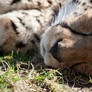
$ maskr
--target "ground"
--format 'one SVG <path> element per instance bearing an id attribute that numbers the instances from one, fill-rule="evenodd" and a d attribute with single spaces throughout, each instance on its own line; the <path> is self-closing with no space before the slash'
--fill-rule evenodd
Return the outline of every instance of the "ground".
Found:
<path id="1" fill-rule="evenodd" d="M 63 69 L 65 70 L 59 69 L 55 69 L 48 67 L 44 65 L 43 60 L 40 55 L 39 50 L 35 52 L 37 53 L 33 53 L 33 56 L 30 56 L 30 52 L 29 54 L 22 54 L 17 51 L 16 53 L 12 52 L 6 56 L 0 57 L 0 92 L 91 92 L 92 90 L 92 80 L 90 76 L 86 76 L 82 74 L 76 72 L 72 70 Z"/>

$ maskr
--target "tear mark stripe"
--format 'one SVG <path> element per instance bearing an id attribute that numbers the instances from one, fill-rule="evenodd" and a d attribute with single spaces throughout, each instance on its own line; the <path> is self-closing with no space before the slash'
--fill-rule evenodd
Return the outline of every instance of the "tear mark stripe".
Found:
<path id="1" fill-rule="evenodd" d="M 22 19 L 18 17 L 18 18 L 20 22 L 24 27 L 25 24 L 25 22 L 24 24 Z"/>
<path id="2" fill-rule="evenodd" d="M 19 34 L 18 30 L 17 32 L 17 27 L 12 20 L 11 23 L 13 29 L 16 34 Z"/>
<path id="3" fill-rule="evenodd" d="M 22 19 L 18 17 L 19 20 L 23 27 L 24 27 L 29 30 L 30 28 L 26 26 L 25 21 L 24 23 Z"/>

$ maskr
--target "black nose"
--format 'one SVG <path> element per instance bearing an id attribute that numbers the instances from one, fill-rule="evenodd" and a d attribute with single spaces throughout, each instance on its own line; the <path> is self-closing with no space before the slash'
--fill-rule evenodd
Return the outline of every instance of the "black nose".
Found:
<path id="1" fill-rule="evenodd" d="M 59 53 L 59 47 L 58 42 L 62 41 L 63 40 L 58 40 L 53 46 L 50 50 L 50 52 L 54 58 L 60 62 L 61 62 L 61 58 L 60 60 L 58 53 L 59 55 L 58 51 Z"/>

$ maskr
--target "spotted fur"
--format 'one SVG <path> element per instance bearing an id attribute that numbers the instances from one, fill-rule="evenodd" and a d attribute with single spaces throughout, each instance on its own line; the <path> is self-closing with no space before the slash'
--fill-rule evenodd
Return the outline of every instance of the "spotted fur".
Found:
<path id="1" fill-rule="evenodd" d="M 12 50 L 15 51 L 18 49 L 22 52 L 26 52 L 30 49 L 35 49 L 37 46 L 39 49 L 40 40 L 41 36 L 44 32 L 45 30 L 51 22 L 52 18 L 53 20 L 53 15 L 57 14 L 56 13 L 55 11 L 57 10 L 54 8 L 60 5 L 62 6 L 63 4 L 63 0 L 62 1 L 61 3 L 61 0 L 29 0 L 6 0 L 6 2 L 5 2 L 1 0 L 0 3 L 0 13 L 3 13 L 0 16 L 0 48 L 0 52 L 4 52 L 5 53 L 12 51 Z M 10 12 L 8 11 L 13 10 Z"/>
<path id="2" fill-rule="evenodd" d="M 46 15 L 43 15 L 45 14 L 37 10 L 21 10 L 19 11 L 15 11 L 10 13 L 4 14 L 0 16 L 0 46 L 4 52 L 8 52 L 13 50 L 16 51 L 18 49 L 20 49 L 20 51 L 25 52 L 29 49 L 34 48 L 37 46 L 39 47 L 40 36 L 44 31 L 44 29 L 49 21 L 51 17 L 48 18 Z M 49 14 L 50 17 L 52 15 L 52 11 L 51 14 L 49 12 L 50 16 Z"/>
<path id="3" fill-rule="evenodd" d="M 58 5 L 60 3 L 62 3 L 60 2 L 64 0 L 0 0 L 0 14 L 6 13 L 10 11 L 17 10 L 22 10 L 35 9 L 39 9 L 39 10 L 48 8 Z"/>
<path id="4" fill-rule="evenodd" d="M 51 26 L 48 27 L 48 28 L 42 36 L 42 38 L 40 46 L 41 54 L 44 59 L 44 63 L 49 66 L 56 67 L 54 68 L 60 67 L 64 68 L 63 67 L 75 69 L 77 71 L 83 73 L 87 75 L 91 75 L 92 77 L 92 50 L 92 42 L 91 44 L 92 38 L 92 4 L 90 0 L 69 0 L 69 2 L 65 4 L 64 8 L 61 8 L 61 10 L 59 10 L 59 13 L 55 17 L 54 21 Z M 73 10 L 69 12 L 69 8 L 68 10 L 67 8 L 68 3 L 70 6 L 68 7 L 72 7 L 72 4 L 74 4 L 74 2 L 77 3 L 74 10 Z M 66 12 L 68 12 L 69 13 L 62 12 L 62 9 L 65 9 L 66 7 Z M 67 14 L 63 17 L 64 14 L 64 13 Z M 58 15 L 62 15 L 63 16 L 61 17 Z M 64 17 L 63 20 L 60 18 Z"/>

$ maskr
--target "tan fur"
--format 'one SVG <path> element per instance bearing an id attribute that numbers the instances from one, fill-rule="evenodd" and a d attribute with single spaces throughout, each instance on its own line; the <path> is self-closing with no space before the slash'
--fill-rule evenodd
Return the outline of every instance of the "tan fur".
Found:
<path id="1" fill-rule="evenodd" d="M 37 34 L 40 39 L 40 35 L 44 32 L 44 29 L 49 21 L 51 17 L 48 18 L 48 17 L 44 15 L 45 14 L 37 10 L 28 10 L 30 11 L 26 10 L 28 11 L 24 10 L 26 11 L 22 10 L 24 11 L 17 11 L 1 15 L 0 18 L 0 41 L 1 39 L 0 43 L 0 47 L 5 51 L 3 52 L 8 52 L 12 50 L 16 51 L 18 48 L 17 49 L 16 45 L 18 42 L 22 42 L 27 45 L 23 48 L 21 48 L 19 49 L 23 52 L 26 52 L 28 49 L 35 48 L 35 46 L 38 46 L 39 48 L 39 41 L 36 40 L 34 34 Z M 17 28 L 14 30 L 12 25 L 12 21 L 14 23 Z M 15 30 L 18 30 L 16 31 L 20 34 L 16 34 Z M 30 42 L 32 41 L 36 42 L 33 44 Z M 52 12 L 48 14 L 50 14 L 50 15 L 54 12 Z M 25 24 L 20 23 L 22 22 Z"/>
<path id="2" fill-rule="evenodd" d="M 18 49 L 20 49 L 21 52 L 26 52 L 30 49 L 36 49 L 34 48 L 39 47 L 40 41 L 35 37 L 35 33 L 39 40 L 44 31 L 50 23 L 53 18 L 54 13 L 55 15 L 54 8 L 60 5 L 59 4 L 59 3 L 63 4 L 64 1 L 58 0 L 29 0 L 31 1 L 25 0 L 21 0 L 17 2 L 14 2 L 17 0 L 0 0 L 0 31 L 0 51 L 2 51 L 6 53 L 12 51 L 12 50 L 15 51 Z M 25 45 L 24 47 L 17 47 L 18 42 L 19 43 L 21 43 Z M 12 3 L 13 2 L 15 3 Z M 9 12 L 10 11 L 12 12 Z"/>
<path id="3" fill-rule="evenodd" d="M 63 67 L 75 69 L 77 71 L 83 73 L 87 75 L 91 75 L 92 77 L 92 36 L 84 36 L 76 34 L 72 32 L 68 29 L 61 26 L 63 25 L 59 24 L 54 26 L 49 27 L 45 33 L 43 34 L 41 42 L 41 53 L 44 59 L 45 64 L 49 66 L 56 67 L 56 68 L 59 67 Z M 86 11 L 76 18 L 75 19 L 73 15 L 65 20 L 66 22 L 67 23 L 68 23 L 70 27 L 77 31 L 81 33 L 86 33 L 84 34 L 92 33 L 92 10 L 90 9 L 89 9 Z M 52 47 L 56 45 L 54 44 L 57 43 L 55 52 L 51 52 Z M 53 55 L 54 53 L 54 57 Z M 58 41 L 59 40 L 61 41 Z"/>
<path id="4" fill-rule="evenodd" d="M 90 12 L 92 12 L 92 9 L 90 9 L 86 11 L 79 16 L 75 16 L 69 17 L 65 20 L 66 22 L 66 24 L 67 22 L 69 26 L 70 25 L 73 29 L 77 29 L 75 30 L 77 31 L 88 34 L 88 33 L 92 32 L 91 30 L 92 22 L 92 21 L 89 20 L 92 19 L 92 16 Z M 73 18 L 73 19 L 72 20 L 72 18 Z"/>
<path id="5" fill-rule="evenodd" d="M 10 26 L 10 20 L 7 18 L 2 18 L 1 20 L 0 18 L 1 23 L 0 21 L 0 40 L 1 38 L 0 45 L 1 49 L 2 49 L 6 52 L 10 50 L 14 49 L 15 41 L 16 43 L 17 39 L 15 33 L 13 32 L 11 26 L 10 28 L 11 24 Z"/>
<path id="6" fill-rule="evenodd" d="M 59 3 L 61 3 L 61 0 L 20 0 L 20 1 L 17 0 L 18 2 L 16 2 L 16 0 L 0 0 L 0 14 L 5 13 L 10 11 L 13 11 L 13 10 L 28 10 L 28 9 L 38 9 L 41 10 L 41 9 L 46 9 L 46 8 L 49 8 L 58 5 Z M 62 0 L 63 2 L 64 0 Z M 15 2 L 14 1 L 15 1 Z M 14 2 L 14 3 L 13 2 Z"/>

